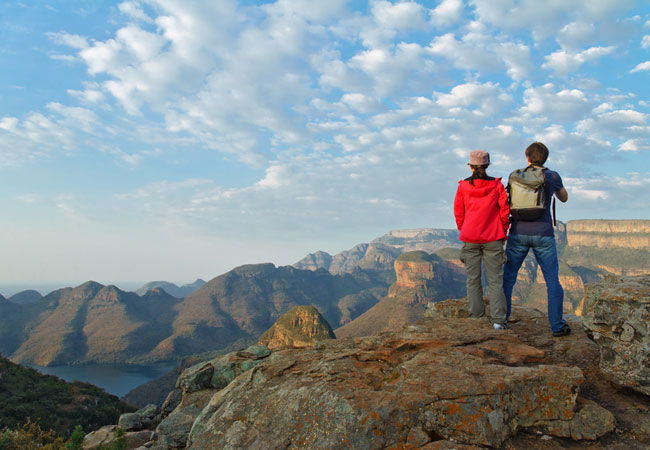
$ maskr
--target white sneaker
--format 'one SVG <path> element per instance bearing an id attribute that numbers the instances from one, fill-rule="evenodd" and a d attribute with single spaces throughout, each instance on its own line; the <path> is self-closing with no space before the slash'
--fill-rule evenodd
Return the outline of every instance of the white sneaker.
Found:
<path id="1" fill-rule="evenodd" d="M 494 323 L 493 326 L 494 329 L 497 330 L 503 330 L 507 329 L 507 327 L 505 323 L 501 324 L 497 323 Z"/>

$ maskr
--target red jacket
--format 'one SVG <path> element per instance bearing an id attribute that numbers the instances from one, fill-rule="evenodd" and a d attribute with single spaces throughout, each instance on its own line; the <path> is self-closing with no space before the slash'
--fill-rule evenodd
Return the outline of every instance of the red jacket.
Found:
<path id="1" fill-rule="evenodd" d="M 460 231 L 460 241 L 474 243 L 486 243 L 502 239 L 506 237 L 509 224 L 509 216 L 510 210 L 507 195 L 500 177 L 493 180 L 476 179 L 473 186 L 466 180 L 460 180 L 454 202 L 454 211 L 457 227 Z"/>

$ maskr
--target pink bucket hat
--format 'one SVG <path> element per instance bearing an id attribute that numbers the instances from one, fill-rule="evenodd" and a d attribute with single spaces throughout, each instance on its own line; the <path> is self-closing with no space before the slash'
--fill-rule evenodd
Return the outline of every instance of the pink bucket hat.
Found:
<path id="1" fill-rule="evenodd" d="M 490 160 L 489 153 L 483 150 L 474 150 L 470 152 L 470 156 L 469 165 L 480 166 L 490 164 Z"/>

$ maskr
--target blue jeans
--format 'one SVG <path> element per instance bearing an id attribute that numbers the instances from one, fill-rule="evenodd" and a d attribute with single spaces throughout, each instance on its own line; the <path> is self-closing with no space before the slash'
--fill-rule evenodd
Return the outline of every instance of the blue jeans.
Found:
<path id="1" fill-rule="evenodd" d="M 531 247 L 542 272 L 547 286 L 548 308 L 548 316 L 552 332 L 560 331 L 566 323 L 563 318 L 563 304 L 564 292 L 559 280 L 559 267 L 555 240 L 554 236 L 524 235 L 515 234 L 508 237 L 506 249 L 506 256 L 507 260 L 504 267 L 504 275 L 503 282 L 508 318 L 511 312 L 512 291 L 516 281 L 518 272 Z"/>

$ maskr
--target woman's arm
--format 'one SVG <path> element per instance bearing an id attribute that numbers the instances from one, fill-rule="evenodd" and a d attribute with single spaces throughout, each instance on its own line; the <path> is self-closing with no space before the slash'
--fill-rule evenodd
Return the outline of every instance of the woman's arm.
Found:
<path id="1" fill-rule="evenodd" d="M 459 183 L 457 190 L 454 201 L 454 213 L 458 231 L 461 230 L 464 222 L 465 214 L 464 196 L 460 185 Z"/>

